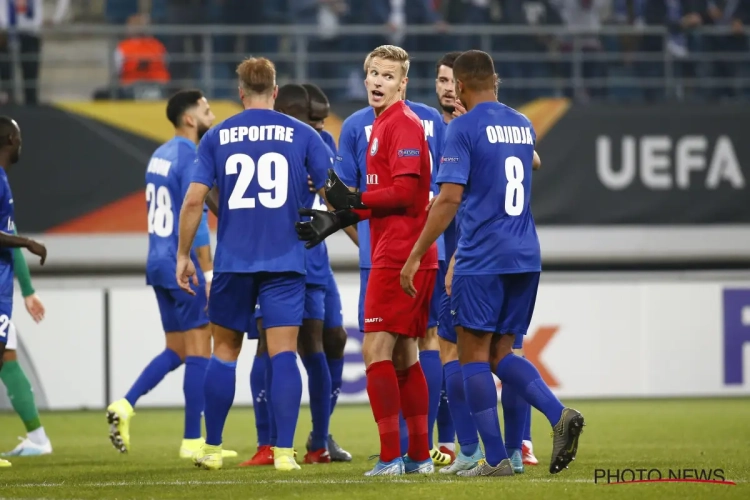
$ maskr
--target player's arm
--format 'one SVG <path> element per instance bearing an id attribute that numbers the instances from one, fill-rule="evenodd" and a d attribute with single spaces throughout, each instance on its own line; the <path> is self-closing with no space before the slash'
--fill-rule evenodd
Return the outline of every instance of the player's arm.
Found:
<path id="1" fill-rule="evenodd" d="M 535 171 L 540 169 L 541 167 L 541 160 L 537 152 L 535 150 L 533 154 L 532 169 Z"/>
<path id="2" fill-rule="evenodd" d="M 213 187 L 209 192 L 206 198 L 206 204 L 208 208 L 214 215 L 218 217 L 219 213 L 219 192 L 217 186 L 213 186 Z"/>
<path id="3" fill-rule="evenodd" d="M 43 265 L 46 259 L 47 251 L 45 246 L 41 243 L 29 238 L 17 235 L 12 235 L 4 232 L 0 232 L 0 247 L 11 248 L 25 248 L 35 255 L 40 256 L 40 265 Z"/>
<path id="4" fill-rule="evenodd" d="M 334 163 L 334 169 L 336 173 L 349 188 L 351 192 L 356 192 L 360 174 L 357 164 L 357 153 L 356 149 L 357 139 L 357 132 L 355 126 L 352 121 L 346 120 L 342 127 L 339 138 L 339 147 L 335 151 L 336 155 Z M 344 231 L 356 246 L 359 247 L 358 236 L 356 225 L 344 227 Z M 330 210 L 334 210 L 333 206 L 326 199 L 326 203 Z"/>
<path id="5" fill-rule="evenodd" d="M 199 264 L 204 274 L 206 281 L 211 281 L 212 275 L 213 265 L 210 242 L 210 231 L 208 223 L 208 208 L 204 207 L 203 213 L 195 239 L 193 247 L 195 249 Z"/>
<path id="6" fill-rule="evenodd" d="M 23 252 L 19 246 L 13 249 L 14 267 L 14 274 L 16 277 L 21 288 L 23 298 L 31 296 L 35 293 L 31 280 L 30 271 Z M 17 231 L 14 229 L 14 235 L 17 235 Z"/>

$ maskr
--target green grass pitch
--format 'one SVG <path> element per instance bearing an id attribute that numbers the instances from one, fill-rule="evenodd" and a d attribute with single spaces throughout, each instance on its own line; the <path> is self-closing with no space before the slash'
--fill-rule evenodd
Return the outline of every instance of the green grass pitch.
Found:
<path id="1" fill-rule="evenodd" d="M 704 399 L 700 400 L 572 401 L 566 402 L 584 413 L 587 425 L 581 439 L 578 458 L 565 472 L 552 477 L 547 471 L 551 442 L 548 425 L 540 413 L 533 413 L 533 436 L 540 465 L 512 478 L 490 479 L 464 479 L 439 475 L 367 479 L 362 474 L 372 465 L 367 456 L 377 452 L 378 439 L 370 410 L 367 406 L 338 406 L 331 427 L 336 439 L 356 457 L 351 464 L 303 465 L 301 471 L 280 474 L 271 468 L 239 468 L 235 465 L 250 457 L 256 446 L 251 408 L 232 409 L 224 435 L 226 448 L 238 450 L 240 458 L 225 460 L 223 471 L 198 471 L 190 461 L 177 458 L 183 422 L 180 410 L 139 410 L 131 425 L 132 450 L 128 455 L 119 455 L 109 443 L 104 411 L 43 413 L 42 420 L 55 448 L 53 456 L 12 458 L 13 468 L 0 469 L 0 498 L 137 499 L 245 499 L 298 498 L 406 500 L 431 499 L 591 499 L 612 498 L 697 499 L 750 498 L 750 399 Z M 737 486 L 675 483 L 610 485 L 594 484 L 595 469 L 723 469 L 727 480 L 737 482 Z M 0 414 L 0 449 L 14 448 L 16 436 L 24 432 L 15 414 Z M 308 408 L 303 408 L 296 436 L 296 446 L 301 461 L 310 424 Z"/>

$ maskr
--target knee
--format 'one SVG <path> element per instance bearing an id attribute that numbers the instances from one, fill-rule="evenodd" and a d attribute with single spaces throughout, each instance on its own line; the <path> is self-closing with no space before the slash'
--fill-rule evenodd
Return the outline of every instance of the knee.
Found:
<path id="1" fill-rule="evenodd" d="M 325 352 L 328 357 L 337 359 L 343 357 L 347 340 L 347 335 L 346 331 L 342 326 L 337 328 L 324 330 L 323 339 L 323 347 Z"/>
<path id="2" fill-rule="evenodd" d="M 440 348 L 437 332 L 437 327 L 427 328 L 427 330 L 424 338 L 420 338 L 418 342 L 418 346 L 420 351 L 433 350 L 439 350 Z"/>

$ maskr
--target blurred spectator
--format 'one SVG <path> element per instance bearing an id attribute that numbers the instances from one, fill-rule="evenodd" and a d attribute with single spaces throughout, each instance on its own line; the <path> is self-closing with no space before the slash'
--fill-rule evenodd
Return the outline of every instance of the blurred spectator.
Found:
<path id="1" fill-rule="evenodd" d="M 289 0 L 290 17 L 295 24 L 308 25 L 313 25 L 317 27 L 318 36 L 310 37 L 305 40 L 309 57 L 309 62 L 307 68 L 307 81 L 315 81 L 331 99 L 335 99 L 336 95 L 341 93 L 341 89 L 337 89 L 324 80 L 344 77 L 346 68 L 341 63 L 335 55 L 342 51 L 341 40 L 339 33 L 339 28 L 348 12 L 348 4 L 346 0 Z M 320 60 L 321 56 L 327 59 Z"/>
<path id="2" fill-rule="evenodd" d="M 589 31 L 593 34 L 560 37 L 559 41 L 561 50 L 565 52 L 571 53 L 572 61 L 567 65 L 573 88 L 572 96 L 581 101 L 587 101 L 592 97 L 604 95 L 603 85 L 593 85 L 586 80 L 595 79 L 603 79 L 606 75 L 606 64 L 596 60 L 596 56 L 587 58 L 582 62 L 578 63 L 572 53 L 577 49 L 590 54 L 602 53 L 603 46 L 600 36 L 594 34 L 611 17 L 612 2 L 608 0 L 551 0 L 557 8 L 564 24 L 571 29 Z"/>
<path id="3" fill-rule="evenodd" d="M 390 0 L 391 5 L 389 26 L 397 34 L 403 25 L 416 26 L 433 26 L 438 34 L 432 35 L 407 36 L 404 42 L 404 47 L 408 52 L 413 53 L 409 78 L 429 80 L 430 84 L 427 89 L 418 87 L 414 84 L 410 87 L 417 93 L 432 96 L 432 86 L 431 81 L 434 76 L 434 63 L 442 53 L 448 50 L 456 50 L 450 43 L 451 39 L 440 35 L 446 31 L 447 25 L 436 8 L 433 0 Z"/>
<path id="4" fill-rule="evenodd" d="M 508 79 L 507 87 L 501 84 L 500 91 L 503 98 L 512 101 L 525 101 L 554 93 L 551 88 L 539 86 L 533 79 L 550 78 L 558 72 L 557 64 L 550 58 L 545 59 L 540 57 L 557 51 L 558 42 L 557 37 L 546 35 L 502 35 L 495 38 L 493 48 L 512 56 L 518 56 L 522 58 L 497 65 L 500 77 Z M 502 14 L 501 24 L 528 27 L 561 25 L 562 20 L 558 11 L 548 0 L 501 0 Z"/>
<path id="5" fill-rule="evenodd" d="M 176 88 L 183 88 L 194 85 L 194 80 L 199 77 L 202 67 L 198 56 L 203 50 L 203 37 L 199 35 L 173 35 L 166 38 L 166 45 L 171 56 L 170 63 L 170 69 Z M 209 0 L 166 0 L 165 13 L 165 23 L 171 25 L 196 25 L 217 23 L 218 19 L 213 15 L 216 11 L 213 7 L 223 7 L 223 0 L 219 0 L 218 4 Z"/>
<path id="6" fill-rule="evenodd" d="M 139 12 L 139 0 L 106 0 L 105 9 L 105 15 L 108 22 L 114 24 L 125 24 L 129 19 L 132 16 Z"/>
<path id="7" fill-rule="evenodd" d="M 149 16 L 145 14 L 137 14 L 130 17 L 127 22 L 128 36 L 118 44 L 114 57 L 116 77 L 118 85 L 112 89 L 105 89 L 97 91 L 94 96 L 95 99 L 161 99 L 164 95 L 164 89 L 170 80 L 170 74 L 167 68 L 167 51 L 163 43 L 156 38 L 145 33 L 143 29 L 149 22 Z"/>
<path id="8" fill-rule="evenodd" d="M 13 88 L 13 73 L 12 51 L 16 46 L 20 55 L 20 67 L 22 75 L 24 100 L 26 105 L 34 105 L 38 103 L 38 82 L 42 41 L 40 31 L 43 25 L 47 23 L 44 17 L 44 0 L 0 0 L 0 28 L 3 32 L 0 36 L 0 80 L 4 87 Z M 57 0 L 56 9 L 51 22 L 58 25 L 64 20 L 69 8 L 69 0 Z M 16 34 L 8 35 L 8 28 L 17 30 Z"/>

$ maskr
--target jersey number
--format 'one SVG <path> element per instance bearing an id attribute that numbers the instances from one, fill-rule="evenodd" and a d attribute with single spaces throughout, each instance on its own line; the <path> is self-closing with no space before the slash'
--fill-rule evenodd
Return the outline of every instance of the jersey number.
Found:
<path id="1" fill-rule="evenodd" d="M 172 201 L 168 190 L 166 186 L 160 186 L 157 188 L 152 182 L 146 185 L 146 198 L 149 205 L 148 214 L 148 230 L 149 234 L 155 234 L 160 237 L 167 237 L 171 236 L 173 232 L 174 218 Z"/>
<path id="2" fill-rule="evenodd" d="M 524 179 L 524 173 L 523 164 L 520 158 L 512 156 L 505 159 L 505 173 L 507 181 L 505 196 L 505 210 L 508 215 L 513 216 L 518 216 L 522 214 L 524 205 L 525 197 L 524 188 L 522 183 Z"/>
<path id="3" fill-rule="evenodd" d="M 6 338 L 7 336 L 10 324 L 10 319 L 8 315 L 2 314 L 4 315 L 0 315 L 0 338 Z"/>
<path id="4" fill-rule="evenodd" d="M 282 207 L 287 200 L 289 179 L 288 162 L 284 156 L 278 153 L 265 153 L 257 160 L 257 178 L 260 188 L 266 191 L 258 193 L 258 200 L 262 206 L 273 209 Z M 225 170 L 226 175 L 238 175 L 237 181 L 228 201 L 229 209 L 256 208 L 256 199 L 252 197 L 245 197 L 246 192 L 256 172 L 256 163 L 251 157 L 245 154 L 234 154 L 227 159 Z"/>

